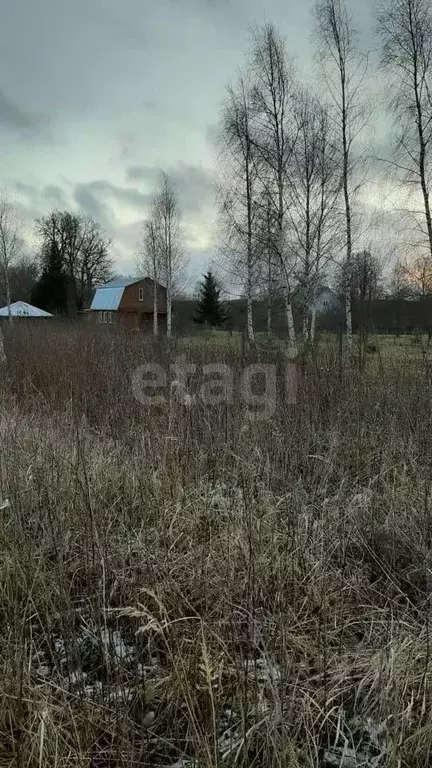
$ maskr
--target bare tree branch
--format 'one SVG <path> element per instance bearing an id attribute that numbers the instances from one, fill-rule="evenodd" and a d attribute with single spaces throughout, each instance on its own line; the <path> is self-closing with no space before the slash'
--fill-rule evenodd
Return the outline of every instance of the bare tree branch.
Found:
<path id="1" fill-rule="evenodd" d="M 4 286 L 7 302 L 9 323 L 13 321 L 10 307 L 11 303 L 10 274 L 11 267 L 15 265 L 23 250 L 23 241 L 19 234 L 20 225 L 17 213 L 7 192 L 4 191 L 0 193 L 0 279 Z"/>
<path id="2" fill-rule="evenodd" d="M 432 166 L 432 156 L 430 147 L 432 139 L 432 8 L 429 0 L 384 0 L 378 15 L 378 31 L 381 41 L 381 59 L 386 71 L 393 79 L 395 88 L 390 90 L 394 95 L 390 100 L 390 106 L 397 121 L 400 136 L 396 146 L 397 152 L 396 158 L 389 161 L 397 171 L 403 173 L 402 180 L 404 185 L 416 185 L 423 200 L 427 239 L 431 263 L 432 265 L 432 219 L 430 199 L 430 174 Z"/>

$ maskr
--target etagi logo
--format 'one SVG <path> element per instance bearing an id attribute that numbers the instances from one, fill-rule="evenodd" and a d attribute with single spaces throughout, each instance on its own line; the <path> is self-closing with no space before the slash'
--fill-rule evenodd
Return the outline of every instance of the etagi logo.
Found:
<path id="1" fill-rule="evenodd" d="M 135 399 L 144 406 L 162 406 L 174 402 L 185 408 L 190 409 L 199 404 L 206 406 L 229 405 L 239 399 L 246 408 L 246 417 L 251 421 L 259 421 L 271 418 L 276 410 L 278 398 L 286 404 L 297 404 L 297 369 L 294 363 L 286 362 L 282 370 L 273 364 L 256 363 L 248 365 L 240 370 L 223 363 L 211 363 L 200 366 L 190 362 L 183 356 L 179 358 L 167 369 L 156 363 L 145 363 L 135 369 L 132 376 L 132 392 Z M 198 381 L 192 393 L 191 387 L 192 379 Z"/>

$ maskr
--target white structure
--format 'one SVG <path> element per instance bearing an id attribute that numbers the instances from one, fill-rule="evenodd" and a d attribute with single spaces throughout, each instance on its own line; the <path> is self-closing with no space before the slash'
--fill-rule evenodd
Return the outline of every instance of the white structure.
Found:
<path id="1" fill-rule="evenodd" d="M 9 309 L 12 317 L 29 317 L 34 318 L 52 317 L 54 316 L 45 311 L 23 301 L 18 301 L 11 304 L 10 307 L 7 306 L 0 308 L 0 317 L 9 317 Z"/>
<path id="2" fill-rule="evenodd" d="M 330 312 L 338 312 L 342 311 L 342 303 L 333 290 L 327 286 L 323 286 L 317 290 L 312 306 L 310 307 L 311 311 L 314 308 L 317 315 L 321 315 Z"/>

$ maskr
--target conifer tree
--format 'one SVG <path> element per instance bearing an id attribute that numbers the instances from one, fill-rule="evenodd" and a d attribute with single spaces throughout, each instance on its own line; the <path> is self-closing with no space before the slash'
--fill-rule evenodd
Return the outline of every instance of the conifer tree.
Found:
<path id="1" fill-rule="evenodd" d="M 68 279 L 65 273 L 62 258 L 56 242 L 52 241 L 49 247 L 43 255 L 43 260 L 44 264 L 41 276 L 32 293 L 32 303 L 36 306 L 49 312 L 62 314 L 67 313 L 68 295 Z"/>
<path id="2" fill-rule="evenodd" d="M 210 271 L 204 275 L 200 288 L 199 300 L 197 310 L 194 319 L 197 323 L 210 327 L 218 327 L 223 325 L 226 319 L 226 312 L 220 298 L 220 289 L 214 274 Z"/>

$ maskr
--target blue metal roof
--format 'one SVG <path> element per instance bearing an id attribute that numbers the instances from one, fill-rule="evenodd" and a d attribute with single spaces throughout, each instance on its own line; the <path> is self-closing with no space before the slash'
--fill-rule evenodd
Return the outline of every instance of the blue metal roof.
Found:
<path id="1" fill-rule="evenodd" d="M 122 298 L 125 286 L 111 287 L 109 283 L 108 286 L 97 289 L 90 308 L 92 310 L 96 310 L 103 311 L 101 310 L 114 311 L 118 309 Z"/>

